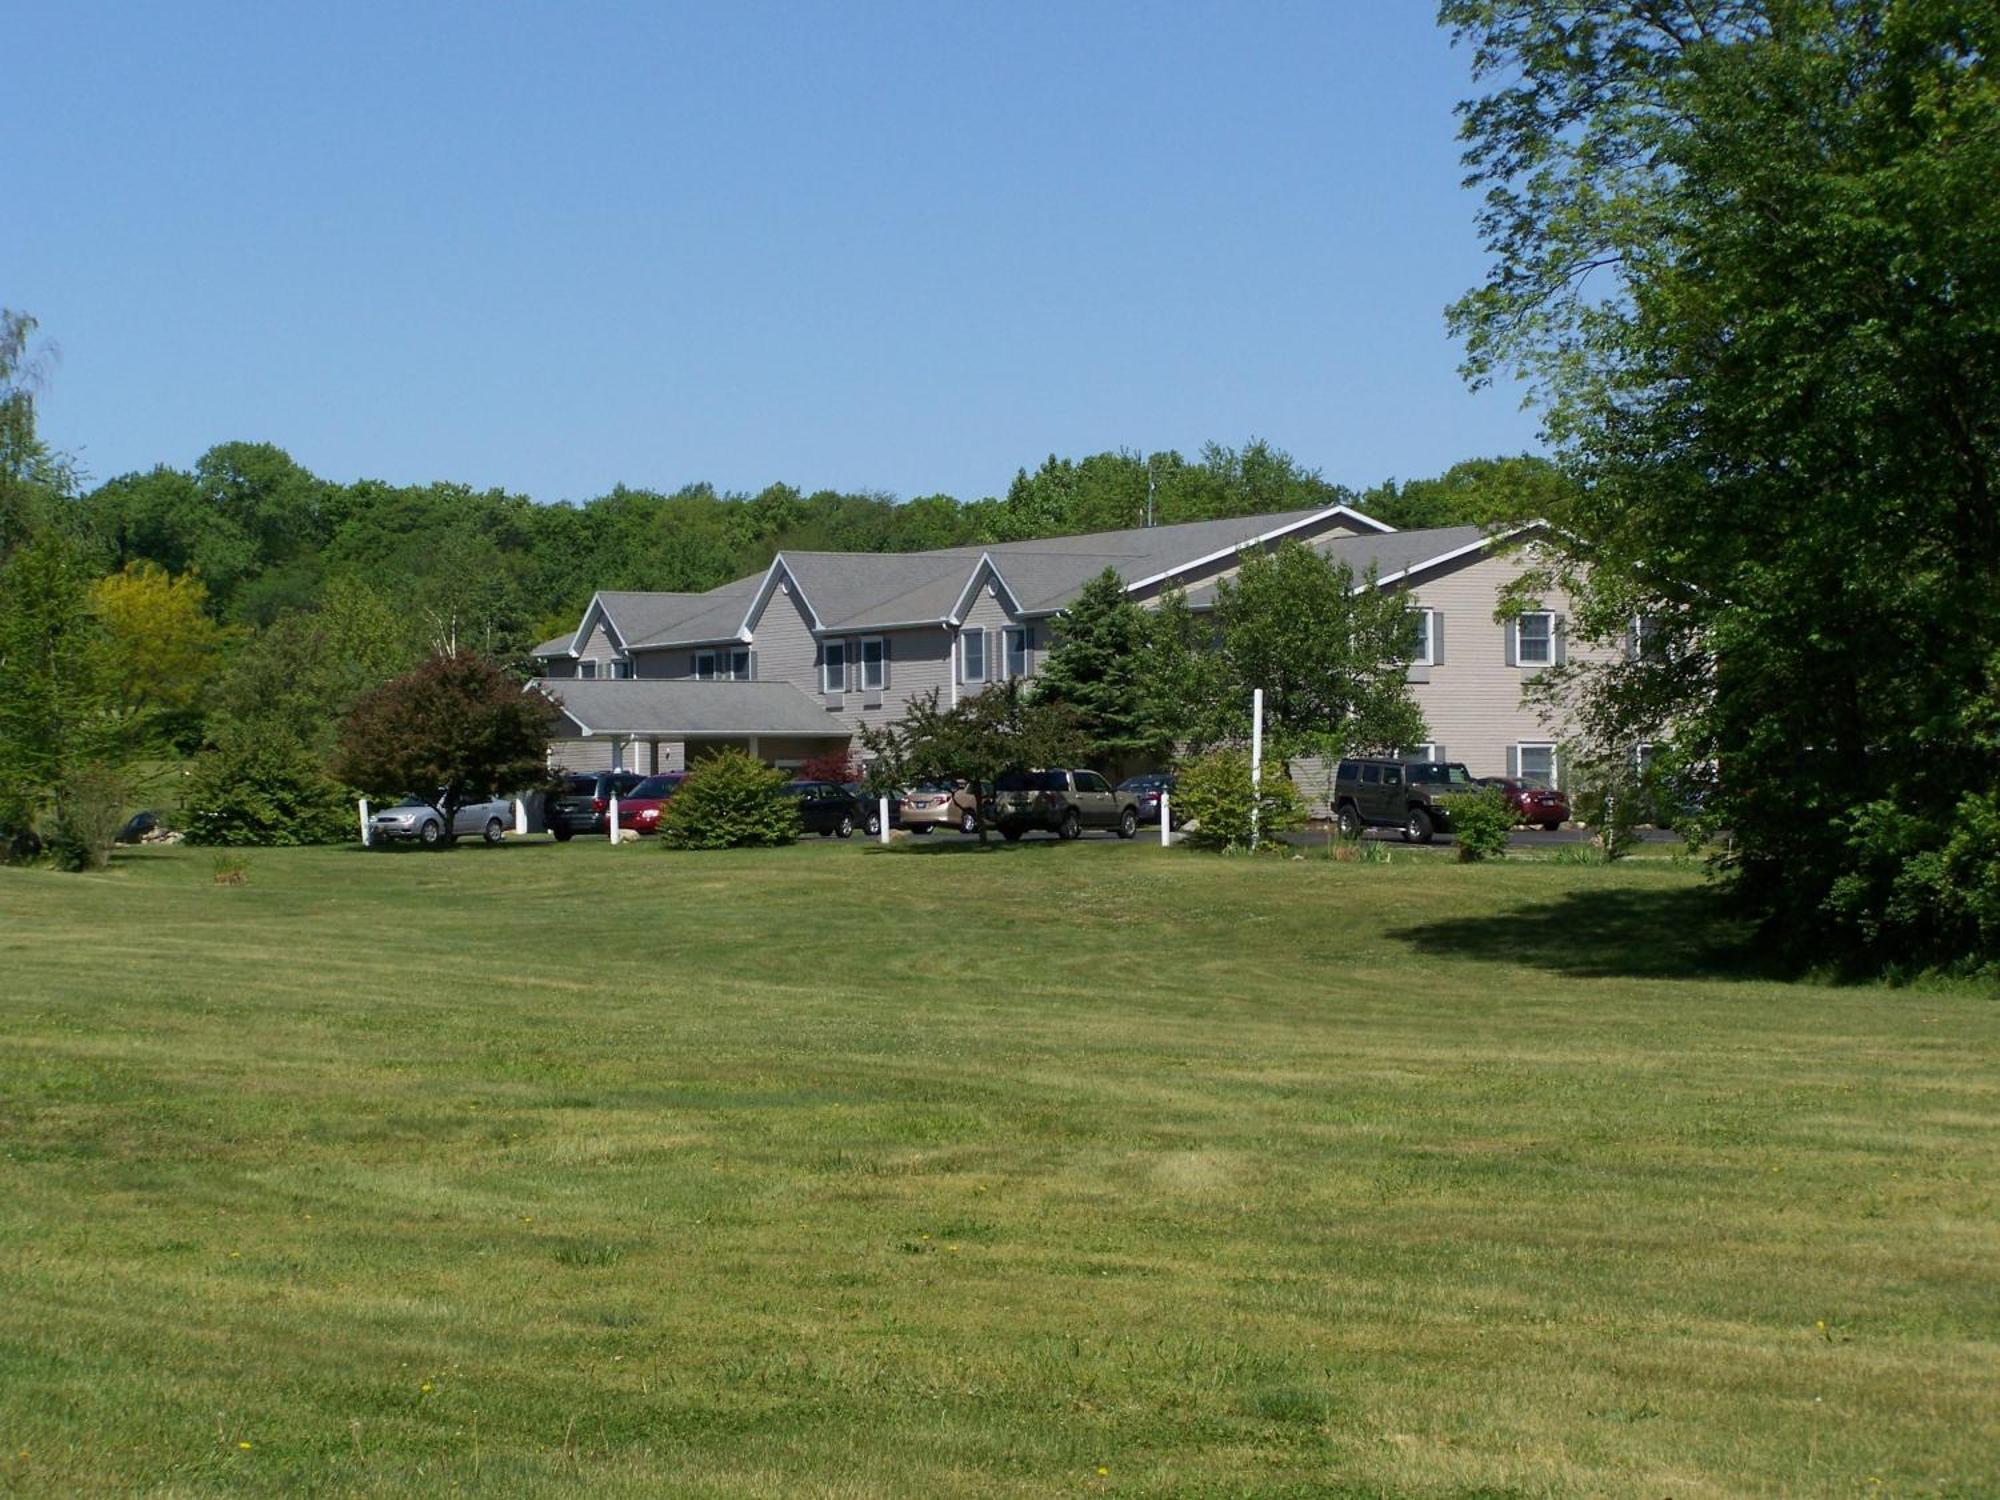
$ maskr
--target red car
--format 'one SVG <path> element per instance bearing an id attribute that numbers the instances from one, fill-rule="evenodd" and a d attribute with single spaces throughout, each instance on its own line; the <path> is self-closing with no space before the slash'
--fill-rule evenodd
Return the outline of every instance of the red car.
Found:
<path id="1" fill-rule="evenodd" d="M 1558 789 L 1510 778 L 1480 777 L 1479 785 L 1499 788 L 1521 822 L 1538 825 L 1553 832 L 1569 819 L 1571 810 L 1567 795 Z"/>
<path id="2" fill-rule="evenodd" d="M 623 830 L 636 832 L 643 835 L 656 833 L 662 809 L 686 779 L 686 773 L 664 773 L 644 779 L 619 801 L 619 827 Z"/>

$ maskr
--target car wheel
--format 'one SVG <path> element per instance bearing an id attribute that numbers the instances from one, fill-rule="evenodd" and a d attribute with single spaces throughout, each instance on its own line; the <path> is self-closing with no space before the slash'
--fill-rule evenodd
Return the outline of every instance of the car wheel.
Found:
<path id="1" fill-rule="evenodd" d="M 501 844 L 504 836 L 504 826 L 499 818 L 495 817 L 488 820 L 483 831 L 484 842 L 489 846 L 497 846 Z"/>
<path id="2" fill-rule="evenodd" d="M 912 834 L 918 836 L 927 836 L 932 833 L 934 825 L 927 823 L 919 823 L 909 828 Z"/>
<path id="3" fill-rule="evenodd" d="M 1431 842 L 1434 834 L 1434 824 L 1431 815 L 1423 808 L 1411 808 L 1401 831 L 1405 842 L 1423 844 Z"/>
<path id="4" fill-rule="evenodd" d="M 960 818 L 958 826 L 961 833 L 970 835 L 978 833 L 978 822 L 976 814 L 971 811 L 966 811 Z"/>
<path id="5" fill-rule="evenodd" d="M 855 828 L 854 820 L 851 815 L 843 815 L 836 831 L 839 838 L 844 839 L 852 838 Z"/>
<path id="6" fill-rule="evenodd" d="M 1025 830 L 1015 827 L 1001 829 L 1003 838 L 1010 843 L 1018 843 L 1023 836 Z"/>
<path id="7" fill-rule="evenodd" d="M 1138 830 L 1138 818 L 1135 810 L 1128 807 L 1121 812 L 1117 829 L 1118 837 L 1127 840 L 1134 838 Z"/>
<path id="8" fill-rule="evenodd" d="M 1079 839 L 1082 832 L 1081 821 L 1075 809 L 1071 808 L 1064 811 L 1057 831 L 1059 838 L 1068 841 Z"/>
<path id="9" fill-rule="evenodd" d="M 1339 835 L 1345 839 L 1357 839 L 1362 836 L 1363 826 L 1357 810 L 1352 803 L 1341 805 L 1337 811 L 1336 824 Z"/>
<path id="10" fill-rule="evenodd" d="M 549 831 L 558 842 L 568 842 L 574 837 L 573 831 L 568 826 L 559 824 L 551 827 Z"/>
<path id="11" fill-rule="evenodd" d="M 880 834 L 882 828 L 881 815 L 877 811 L 867 814 L 865 830 L 870 837 L 874 837 Z"/>
<path id="12" fill-rule="evenodd" d="M 1545 831 L 1552 832 L 1560 831 L 1562 824 L 1560 820 L 1554 820 L 1550 821 L 1546 821 L 1541 825 Z"/>
<path id="13" fill-rule="evenodd" d="M 442 828 L 436 820 L 427 820 L 422 825 L 419 834 L 419 841 L 425 849 L 436 849 L 442 845 Z"/>
<path id="14" fill-rule="evenodd" d="M 816 831 L 821 838 L 828 838 L 832 836 L 832 830 L 823 828 Z"/>

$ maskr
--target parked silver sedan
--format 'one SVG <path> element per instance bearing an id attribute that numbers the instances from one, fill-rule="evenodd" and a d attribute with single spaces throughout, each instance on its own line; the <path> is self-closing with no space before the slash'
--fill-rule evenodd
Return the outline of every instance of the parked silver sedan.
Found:
<path id="1" fill-rule="evenodd" d="M 489 845 L 498 845 L 513 822 L 513 803 L 504 799 L 472 801 L 459 807 L 453 820 L 450 840 L 445 836 L 443 812 L 429 800 L 412 797 L 374 813 L 370 820 L 370 845 L 383 845 L 390 842 L 413 841 L 426 848 L 439 848 L 458 837 L 478 835 Z"/>

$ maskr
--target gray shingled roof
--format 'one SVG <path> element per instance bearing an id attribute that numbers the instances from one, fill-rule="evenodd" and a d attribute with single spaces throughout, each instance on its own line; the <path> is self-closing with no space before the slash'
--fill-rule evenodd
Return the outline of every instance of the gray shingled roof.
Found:
<path id="1" fill-rule="evenodd" d="M 1379 577 L 1389 577 L 1419 564 L 1472 545 L 1489 534 L 1479 524 L 1325 539 L 1312 545 L 1324 555 L 1348 565 L 1359 580 L 1372 565 Z M 1187 591 L 1188 607 L 1198 611 L 1214 607 L 1216 586 L 1209 584 Z"/>
<path id="2" fill-rule="evenodd" d="M 562 705 L 564 713 L 583 731 L 593 735 L 639 734 L 672 738 L 709 735 L 847 736 L 847 726 L 810 696 L 787 682 L 719 682 L 684 679 L 544 679 L 534 684 Z"/>
<path id="3" fill-rule="evenodd" d="M 903 554 L 787 552 L 783 558 L 825 630 L 847 630 L 942 622 L 954 611 L 982 555 L 989 555 L 1024 612 L 1050 614 L 1067 605 L 1088 580 L 1109 566 L 1130 584 L 1230 551 L 1253 538 L 1294 527 L 1328 511 L 1322 508 Z M 598 596 L 627 647 L 651 649 L 735 640 L 765 575 L 760 572 L 700 594 L 606 591 Z M 1384 576 L 1478 539 L 1479 527 L 1455 527 L 1331 538 L 1316 545 L 1362 572 L 1372 562 Z M 568 654 L 569 637 L 537 646 L 535 655 Z M 1204 587 L 1189 596 L 1197 608 L 1213 602 L 1213 587 Z"/>

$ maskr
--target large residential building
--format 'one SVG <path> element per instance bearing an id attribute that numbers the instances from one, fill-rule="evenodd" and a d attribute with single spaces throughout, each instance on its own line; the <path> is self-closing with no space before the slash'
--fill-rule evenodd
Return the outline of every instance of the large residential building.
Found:
<path id="1" fill-rule="evenodd" d="M 1313 510 L 907 554 L 784 552 L 763 572 L 702 593 L 600 592 L 573 632 L 538 646 L 543 688 L 562 703 L 563 724 L 553 756 L 568 769 L 674 770 L 713 747 L 737 746 L 782 767 L 856 743 L 858 728 L 896 720 L 912 699 L 935 687 L 948 702 L 1008 677 L 1033 677 L 1060 633 L 1062 612 L 1090 579 L 1111 567 L 1142 605 L 1178 586 L 1196 611 L 1213 608 L 1218 581 L 1234 572 L 1244 555 L 1296 540 L 1404 594 L 1422 619 L 1408 672 L 1434 741 L 1411 752 L 1465 763 L 1476 773 L 1559 777 L 1556 735 L 1523 700 L 1524 681 L 1565 655 L 1564 600 L 1504 623 L 1494 618 L 1503 587 L 1521 573 L 1521 557 L 1475 526 L 1399 531 L 1343 505 Z"/>

